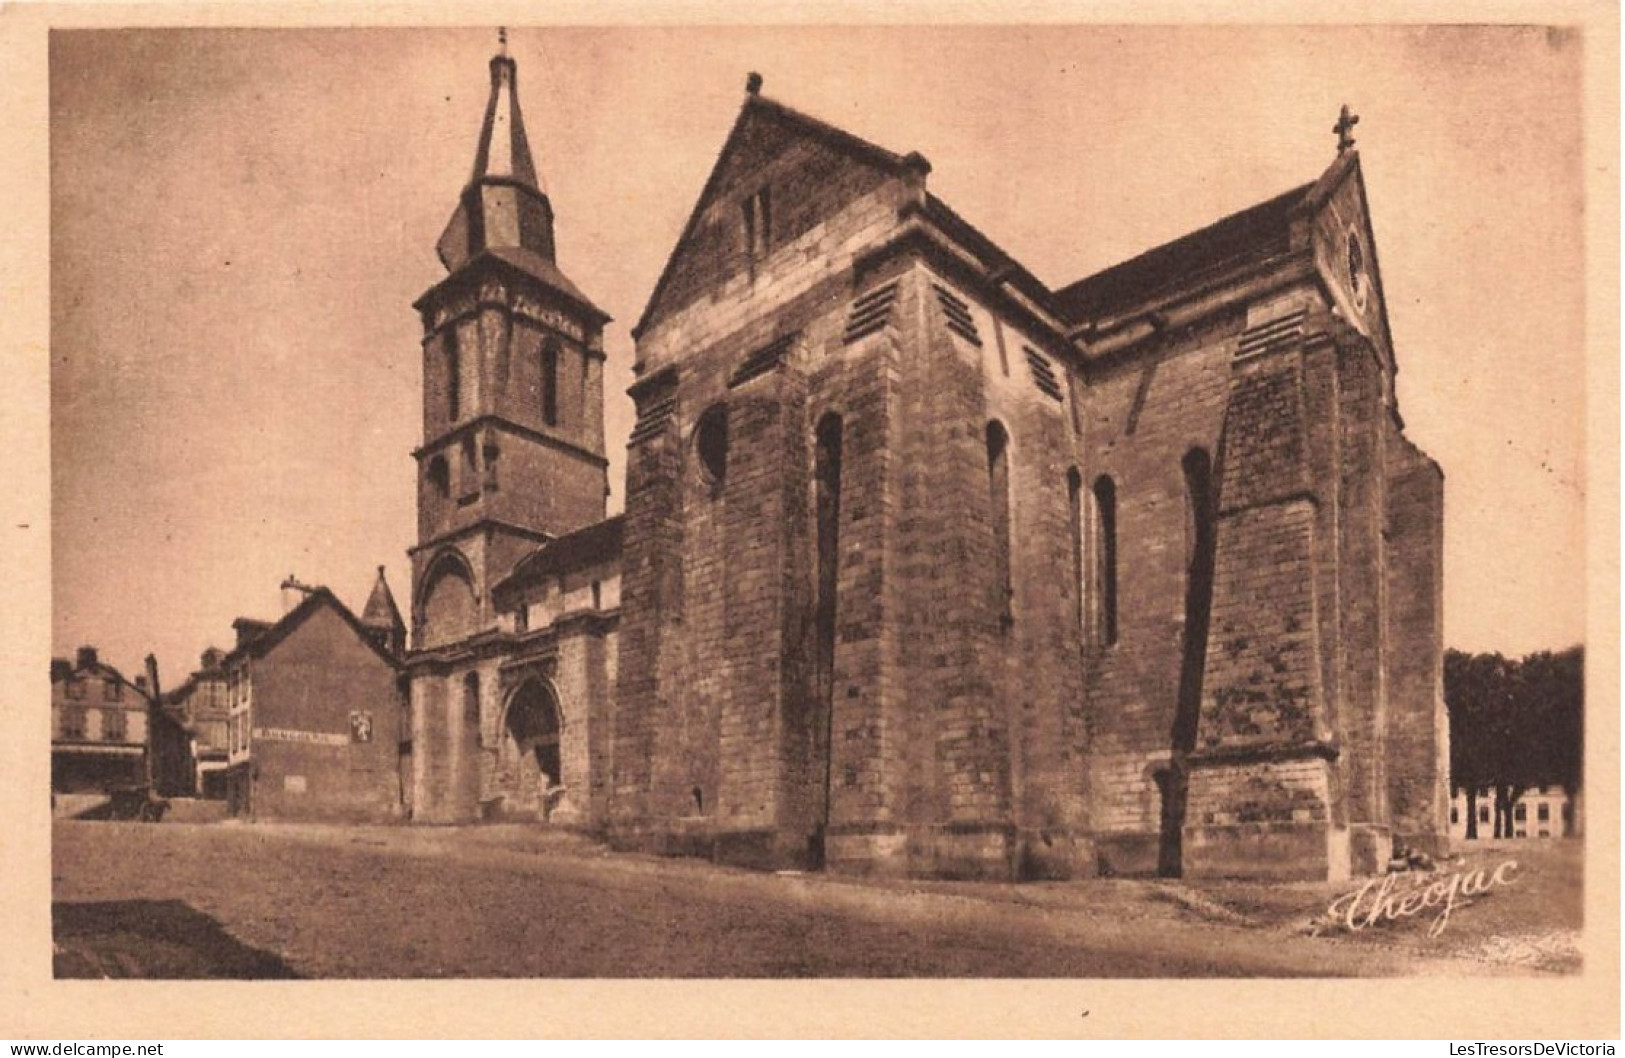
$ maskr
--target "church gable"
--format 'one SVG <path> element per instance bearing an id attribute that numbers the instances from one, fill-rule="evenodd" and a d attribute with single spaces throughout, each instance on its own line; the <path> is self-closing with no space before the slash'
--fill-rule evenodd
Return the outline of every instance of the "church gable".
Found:
<path id="1" fill-rule="evenodd" d="M 1357 153 L 1351 152 L 1336 161 L 1309 195 L 1310 229 L 1315 262 L 1341 315 L 1375 343 L 1387 367 L 1393 368 L 1394 359 L 1368 202 Z"/>
<path id="2" fill-rule="evenodd" d="M 748 98 L 633 334 L 637 335 L 702 297 L 746 276 L 770 254 L 803 235 L 851 201 L 870 192 L 904 169 L 902 157 L 755 94 Z"/>

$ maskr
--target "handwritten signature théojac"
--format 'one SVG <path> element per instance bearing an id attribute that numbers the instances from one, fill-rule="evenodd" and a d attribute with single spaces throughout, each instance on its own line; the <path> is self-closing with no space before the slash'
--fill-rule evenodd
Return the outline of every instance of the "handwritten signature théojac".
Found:
<path id="1" fill-rule="evenodd" d="M 1442 934 L 1458 902 L 1487 892 L 1493 888 L 1510 886 L 1517 880 L 1512 876 L 1519 868 L 1516 860 L 1506 860 L 1493 869 L 1478 868 L 1437 877 L 1425 885 L 1420 884 L 1398 891 L 1398 875 L 1389 874 L 1367 880 L 1360 888 L 1341 895 L 1328 906 L 1328 915 L 1354 933 L 1379 923 L 1417 915 L 1426 910 L 1439 909 L 1428 930 L 1428 937 L 1437 937 Z"/>

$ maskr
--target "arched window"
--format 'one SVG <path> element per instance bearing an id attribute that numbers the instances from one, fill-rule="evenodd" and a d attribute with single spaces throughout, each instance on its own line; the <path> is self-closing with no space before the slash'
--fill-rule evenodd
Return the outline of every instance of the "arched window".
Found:
<path id="1" fill-rule="evenodd" d="M 1013 621 L 1012 602 L 1013 596 L 1011 552 L 1010 497 L 1008 435 L 1002 424 L 991 420 L 987 425 L 986 434 L 991 518 L 994 537 L 995 580 L 1001 626 L 1008 627 Z"/>
<path id="2" fill-rule="evenodd" d="M 477 491 L 477 448 L 473 436 L 464 436 L 461 443 L 462 465 L 458 485 L 459 496 L 465 499 Z"/>
<path id="3" fill-rule="evenodd" d="M 497 466 L 500 453 L 500 449 L 495 443 L 487 442 L 482 449 L 484 465 L 484 487 L 486 491 L 496 491 L 498 487 Z"/>
<path id="4" fill-rule="evenodd" d="M 457 329 L 454 325 L 444 330 L 443 339 L 447 376 L 447 412 L 449 421 L 456 422 L 461 416 L 461 363 L 459 342 Z"/>
<path id="5" fill-rule="evenodd" d="M 516 692 L 508 707 L 506 722 L 507 731 L 520 757 L 533 759 L 539 772 L 545 777 L 545 786 L 549 789 L 559 786 L 562 780 L 560 749 L 561 722 L 557 702 L 550 689 L 540 681 L 531 678 Z"/>
<path id="6" fill-rule="evenodd" d="M 694 447 L 702 468 L 714 486 L 721 487 L 726 475 L 728 450 L 728 427 L 726 406 L 718 404 L 712 407 L 702 414 L 695 428 Z"/>
<path id="7" fill-rule="evenodd" d="M 1075 597 L 1074 620 L 1081 630 L 1084 622 L 1086 592 L 1083 531 L 1084 521 L 1084 499 L 1082 475 L 1076 466 L 1068 469 L 1067 476 L 1071 584 Z"/>
<path id="8" fill-rule="evenodd" d="M 427 473 L 428 479 L 434 490 L 440 498 L 448 498 L 450 491 L 450 483 L 448 466 L 443 456 L 436 455 L 429 462 Z"/>
<path id="9" fill-rule="evenodd" d="M 815 447 L 816 588 L 815 597 L 816 682 L 820 703 L 827 708 L 833 694 L 833 667 L 836 638 L 837 596 L 839 565 L 839 534 L 843 424 L 840 415 L 828 414 L 819 421 L 816 432 Z"/>
<path id="10" fill-rule="evenodd" d="M 550 341 L 543 346 L 540 356 L 540 395 L 542 418 L 547 426 L 556 426 L 558 419 L 558 394 L 559 348 L 555 342 Z"/>
<path id="11" fill-rule="evenodd" d="M 1207 452 L 1200 448 L 1191 448 L 1182 459 L 1182 470 L 1186 488 L 1187 524 L 1185 615 L 1182 671 L 1173 737 L 1174 751 L 1184 754 L 1195 750 L 1198 729 L 1213 588 L 1216 550 L 1216 501 L 1211 460 Z"/>
<path id="12" fill-rule="evenodd" d="M 478 673 L 470 672 L 464 676 L 464 716 L 465 722 L 471 725 L 477 725 L 480 718 L 480 681 Z"/>
<path id="13" fill-rule="evenodd" d="M 1117 502 L 1115 484 L 1109 476 L 1102 475 L 1095 480 L 1092 490 L 1095 510 L 1096 548 L 1094 577 L 1099 610 L 1098 631 L 1100 641 L 1107 646 L 1116 643 L 1118 636 L 1117 587 Z"/>

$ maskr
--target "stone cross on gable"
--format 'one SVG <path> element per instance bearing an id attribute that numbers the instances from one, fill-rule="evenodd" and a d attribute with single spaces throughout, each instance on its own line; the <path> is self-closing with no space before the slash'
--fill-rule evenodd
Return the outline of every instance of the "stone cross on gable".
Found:
<path id="1" fill-rule="evenodd" d="M 498 35 L 499 39 L 500 54 L 505 57 L 508 55 L 506 27 L 499 27 Z"/>
<path id="2" fill-rule="evenodd" d="M 1352 113 L 1347 104 L 1342 104 L 1339 118 L 1332 130 L 1339 136 L 1338 149 L 1339 156 L 1354 147 L 1356 141 L 1351 134 L 1354 126 L 1360 121 L 1358 116 Z"/>

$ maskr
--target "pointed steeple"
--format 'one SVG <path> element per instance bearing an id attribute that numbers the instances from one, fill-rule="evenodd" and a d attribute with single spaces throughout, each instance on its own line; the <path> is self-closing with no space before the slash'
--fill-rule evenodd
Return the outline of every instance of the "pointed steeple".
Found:
<path id="1" fill-rule="evenodd" d="M 555 263 L 552 207 L 539 181 L 522 118 L 517 91 L 517 64 L 508 54 L 505 30 L 501 37 L 501 51 L 489 60 L 491 87 L 479 138 L 472 174 L 455 211 L 437 245 L 438 254 L 449 271 L 455 271 L 473 257 L 489 249 L 525 249 L 540 256 L 549 264 Z"/>
<path id="2" fill-rule="evenodd" d="M 378 636 L 381 644 L 390 652 L 398 654 L 404 649 L 406 626 L 386 581 L 384 565 L 377 568 L 377 578 L 361 615 L 361 623 Z"/>

